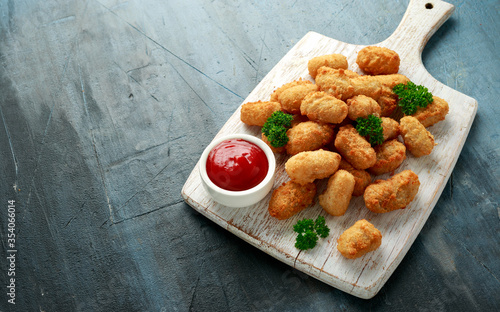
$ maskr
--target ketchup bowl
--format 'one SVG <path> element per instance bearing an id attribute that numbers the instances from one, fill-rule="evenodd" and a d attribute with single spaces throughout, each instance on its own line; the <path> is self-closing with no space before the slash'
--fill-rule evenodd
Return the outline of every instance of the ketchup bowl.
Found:
<path id="1" fill-rule="evenodd" d="M 249 206 L 255 204 L 261 200 L 269 193 L 272 188 L 274 181 L 276 165 L 274 154 L 269 146 L 260 139 L 251 135 L 243 134 L 231 134 L 216 139 L 207 146 L 201 156 L 199 164 L 199 170 L 202 183 L 205 189 L 214 200 L 220 204 L 230 207 L 238 208 Z"/>

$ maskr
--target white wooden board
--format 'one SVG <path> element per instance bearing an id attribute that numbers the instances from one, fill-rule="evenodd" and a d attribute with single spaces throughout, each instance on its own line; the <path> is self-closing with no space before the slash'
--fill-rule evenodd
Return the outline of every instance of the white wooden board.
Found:
<path id="1" fill-rule="evenodd" d="M 448 101 L 451 109 L 445 120 L 427 129 L 434 135 L 437 145 L 429 156 L 414 158 L 409 154 L 396 173 L 409 168 L 418 174 L 421 185 L 415 200 L 405 209 L 383 214 L 372 213 L 364 206 L 363 197 L 354 197 L 346 214 L 340 217 L 333 217 L 324 212 L 318 203 L 287 220 L 281 221 L 271 217 L 267 209 L 270 194 L 262 201 L 251 207 L 232 209 L 218 204 L 212 200 L 203 188 L 196 165 L 182 189 L 182 196 L 188 204 L 214 222 L 277 259 L 334 287 L 361 298 L 370 298 L 376 295 L 406 254 L 432 211 L 455 165 L 467 136 L 477 110 L 477 101 L 446 86 L 434 79 L 426 70 L 421 61 L 421 53 L 428 40 L 453 12 L 454 7 L 447 2 L 412 0 L 400 25 L 388 39 L 376 45 L 387 47 L 396 51 L 401 57 L 400 73 L 406 75 L 414 82 L 426 86 L 434 94 Z M 307 62 L 311 57 L 339 52 L 348 58 L 350 69 L 361 73 L 355 62 L 357 52 L 365 46 L 348 44 L 311 32 L 299 41 L 256 87 L 242 104 L 250 101 L 267 100 L 274 89 L 298 78 L 313 79 L 308 75 Z M 383 236 L 381 248 L 355 260 L 346 259 L 336 250 L 337 240 L 341 233 L 363 217 L 379 228 Z M 324 215 L 331 230 L 328 239 L 321 239 L 314 249 L 301 252 L 294 247 L 296 235 L 292 229 L 297 220 L 305 218 L 315 218 L 319 215 Z M 233 133 L 244 133 L 260 136 L 260 127 L 247 126 L 240 121 L 240 106 L 215 137 Z M 289 179 L 283 168 L 288 156 L 277 155 L 277 176 L 275 187 Z M 427 2 L 432 2 L 432 9 L 426 8 Z M 388 175 L 378 176 L 385 179 Z"/>

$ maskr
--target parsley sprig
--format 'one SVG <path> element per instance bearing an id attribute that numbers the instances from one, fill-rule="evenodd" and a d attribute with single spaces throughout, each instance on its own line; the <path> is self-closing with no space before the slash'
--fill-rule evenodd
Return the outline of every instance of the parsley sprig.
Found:
<path id="1" fill-rule="evenodd" d="M 360 135 L 366 137 L 369 141 L 372 146 L 382 144 L 384 140 L 383 136 L 382 119 L 374 115 L 369 115 L 367 118 L 359 117 L 356 120 L 356 129 Z"/>
<path id="2" fill-rule="evenodd" d="M 414 83 L 410 81 L 406 84 L 401 83 L 393 87 L 393 91 L 398 97 L 398 104 L 405 115 L 411 115 L 415 113 L 419 107 L 427 108 L 427 105 L 433 101 L 432 95 L 425 86 L 418 85 L 414 84 Z"/>
<path id="3" fill-rule="evenodd" d="M 301 250 L 313 249 L 316 245 L 318 240 L 318 236 L 322 238 L 326 238 L 329 234 L 330 230 L 326 224 L 325 218 L 323 216 L 319 216 L 314 222 L 312 219 L 307 219 L 299 220 L 293 227 L 294 231 L 298 233 L 296 240 L 295 247 Z"/>
<path id="4" fill-rule="evenodd" d="M 262 128 L 262 132 L 267 138 L 271 145 L 276 148 L 281 147 L 287 144 L 289 139 L 286 133 L 291 126 L 291 122 L 294 117 L 281 111 L 275 111 L 267 120 Z"/>

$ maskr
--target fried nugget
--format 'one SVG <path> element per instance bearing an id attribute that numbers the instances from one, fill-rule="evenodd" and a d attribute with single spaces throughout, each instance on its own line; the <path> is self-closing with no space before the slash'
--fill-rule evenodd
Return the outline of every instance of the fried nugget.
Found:
<path id="1" fill-rule="evenodd" d="M 387 117 L 392 115 L 392 113 L 396 110 L 397 106 L 397 97 L 390 89 L 385 91 L 386 94 L 381 96 L 377 101 L 381 108 L 381 116 Z"/>
<path id="2" fill-rule="evenodd" d="M 308 63 L 308 70 L 310 75 L 314 78 L 316 77 L 318 69 L 323 66 L 336 69 L 348 69 L 348 64 L 347 59 L 344 55 L 338 54 L 331 54 L 327 55 L 324 55 L 312 58 Z"/>
<path id="3" fill-rule="evenodd" d="M 399 123 L 395 120 L 391 118 L 385 117 L 381 117 L 382 123 L 381 125 L 383 129 L 383 140 L 385 141 L 397 138 L 399 136 L 400 132 L 399 127 Z"/>
<path id="4" fill-rule="evenodd" d="M 299 85 L 293 86 L 282 91 L 278 97 L 278 101 L 280 102 L 282 110 L 283 110 L 292 114 L 300 114 L 300 107 L 301 103 L 305 96 L 311 92 L 318 90 L 318 86 L 314 84 L 301 84 Z"/>
<path id="5" fill-rule="evenodd" d="M 344 215 L 348 207 L 354 190 L 355 182 L 354 176 L 346 170 L 337 170 L 334 175 L 329 178 L 326 190 L 318 197 L 320 206 L 329 214 L 335 216 L 340 216 Z"/>
<path id="6" fill-rule="evenodd" d="M 317 179 L 321 179 L 329 177 L 337 171 L 341 158 L 341 156 L 337 153 L 320 149 L 315 151 L 308 151 L 299 153 L 289 158 L 285 164 L 285 170 L 292 181 L 301 184 L 305 184 L 310 183 Z"/>
<path id="7" fill-rule="evenodd" d="M 271 93 L 270 101 L 276 102 L 280 102 L 279 101 L 278 99 L 280 94 L 285 90 L 289 88 L 294 86 L 308 84 L 312 84 L 312 82 L 308 80 L 305 80 L 301 78 L 301 79 L 296 80 L 285 84 L 274 90 L 272 94 Z"/>
<path id="8" fill-rule="evenodd" d="M 410 79 L 404 75 L 400 74 L 391 74 L 389 75 L 383 75 L 371 76 L 373 80 L 374 79 L 378 80 L 382 85 L 386 86 L 392 90 L 396 85 L 401 83 L 405 84 L 410 81 Z"/>
<path id="9" fill-rule="evenodd" d="M 328 93 L 335 97 L 344 101 L 356 95 L 364 95 L 370 97 L 376 101 L 381 108 L 381 116 L 390 116 L 397 106 L 397 97 L 392 90 L 391 85 L 398 81 L 404 80 L 405 76 L 401 75 L 397 75 L 361 76 L 348 70 L 327 68 L 322 66 L 318 71 L 316 82 L 320 90 Z"/>
<path id="10" fill-rule="evenodd" d="M 270 215 L 280 220 L 283 220 L 289 218 L 294 215 L 303 210 L 312 204 L 316 193 L 316 186 L 314 183 L 310 183 L 302 185 L 289 180 L 288 182 L 284 183 L 273 191 L 269 204 L 268 209 Z"/>
<path id="11" fill-rule="evenodd" d="M 267 119 L 271 116 L 273 112 L 278 111 L 282 108 L 279 102 L 263 101 L 258 101 L 256 102 L 249 102 L 242 105 L 240 113 L 240 118 L 242 122 L 248 125 L 263 126 Z"/>
<path id="12" fill-rule="evenodd" d="M 353 87 L 353 95 L 364 95 L 373 98 L 379 105 L 381 109 L 380 115 L 386 117 L 391 115 L 397 106 L 397 97 L 389 86 L 384 85 L 384 80 L 378 78 L 382 76 L 359 76 L 359 77 L 351 79 L 351 84 Z"/>
<path id="13" fill-rule="evenodd" d="M 360 76 L 349 80 L 353 88 L 353 95 L 364 95 L 370 97 L 375 100 L 377 100 L 385 93 L 384 86 L 380 81 L 373 76 Z"/>
<path id="14" fill-rule="evenodd" d="M 409 152 L 416 157 L 426 156 L 430 154 L 435 145 L 434 137 L 415 117 L 411 116 L 406 116 L 400 119 L 400 131 L 404 141 L 404 143 Z"/>
<path id="15" fill-rule="evenodd" d="M 342 69 L 335 69 L 323 66 L 318 69 L 317 74 L 315 81 L 318 86 L 320 91 L 324 91 L 337 98 L 345 101 L 350 98 L 354 95 L 354 88 L 352 85 L 351 80 L 352 76 L 357 77 L 357 74 L 353 75 L 350 74 L 350 71 Z"/>
<path id="16" fill-rule="evenodd" d="M 348 113 L 348 107 L 346 103 L 324 92 L 318 91 L 310 93 L 303 99 L 300 108 L 301 115 L 306 115 L 311 120 L 336 124 L 341 123 L 346 117 Z"/>
<path id="17" fill-rule="evenodd" d="M 400 63 L 400 59 L 398 54 L 394 51 L 383 47 L 369 46 L 364 48 L 359 51 L 357 57 L 356 62 L 361 70 L 368 74 L 373 75 L 379 75 L 394 74 L 398 72 Z"/>
<path id="18" fill-rule="evenodd" d="M 376 153 L 377 161 L 373 166 L 368 169 L 369 172 L 375 175 L 380 175 L 386 173 L 392 172 L 400 166 L 402 162 L 406 159 L 406 148 L 404 144 L 395 139 L 386 141 L 382 144 L 374 147 Z"/>
<path id="19" fill-rule="evenodd" d="M 378 117 L 380 116 L 381 110 L 380 105 L 373 99 L 367 96 L 363 95 L 357 95 L 346 101 L 348 108 L 348 116 L 351 120 L 355 121 L 357 118 L 361 117 L 366 118 L 370 115 L 374 115 Z"/>
<path id="20" fill-rule="evenodd" d="M 370 143 L 362 136 L 357 131 L 352 125 L 341 126 L 335 139 L 334 145 L 341 155 L 356 169 L 366 169 L 374 165 L 376 161 L 376 154 Z"/>
<path id="21" fill-rule="evenodd" d="M 420 184 L 417 174 L 410 170 L 405 170 L 393 176 L 387 180 L 377 180 L 366 188 L 364 195 L 365 206 L 371 211 L 377 213 L 384 213 L 399 209 L 405 208 L 415 197 L 418 191 Z"/>
<path id="22" fill-rule="evenodd" d="M 308 121 L 299 123 L 287 131 L 287 135 L 289 139 L 288 143 L 286 145 L 287 154 L 294 155 L 300 152 L 316 150 L 331 142 L 334 134 L 333 125 L 325 124 L 312 121 Z"/>
<path id="23" fill-rule="evenodd" d="M 440 121 L 444 120 L 449 111 L 449 106 L 447 102 L 443 99 L 433 95 L 433 102 L 429 103 L 426 108 L 419 107 L 415 113 L 411 115 L 419 120 L 422 125 L 426 128 Z"/>
<path id="24" fill-rule="evenodd" d="M 406 84 L 410 80 L 406 76 L 399 74 L 389 74 L 391 75 L 386 75 L 368 76 L 372 79 L 376 80 L 381 83 L 382 87 L 380 91 L 380 95 L 376 101 L 380 105 L 381 109 L 381 116 L 388 117 L 394 112 L 397 107 L 397 95 L 392 91 L 394 86 L 400 83 Z"/>
<path id="25" fill-rule="evenodd" d="M 380 247 L 382 239 L 382 234 L 375 226 L 366 220 L 363 219 L 358 221 L 352 226 L 342 233 L 337 241 L 337 248 L 344 257 L 351 259 L 359 258 L 367 253 L 375 250 Z"/>
<path id="26" fill-rule="evenodd" d="M 339 169 L 346 170 L 354 176 L 355 182 L 354 189 L 352 195 L 355 196 L 359 196 L 363 195 L 366 188 L 371 182 L 372 178 L 370 174 L 367 171 L 354 168 L 352 165 L 342 158 L 339 165 Z"/>

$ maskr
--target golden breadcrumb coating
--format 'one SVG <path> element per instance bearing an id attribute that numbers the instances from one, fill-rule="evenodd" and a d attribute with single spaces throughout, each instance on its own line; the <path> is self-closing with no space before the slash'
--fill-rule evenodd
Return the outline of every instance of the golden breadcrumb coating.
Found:
<path id="1" fill-rule="evenodd" d="M 333 125 L 315 122 L 316 121 L 305 121 L 297 124 L 286 132 L 289 139 L 288 143 L 286 145 L 287 154 L 294 155 L 300 152 L 316 150 L 324 146 L 333 140 L 334 134 Z"/>
<path id="2" fill-rule="evenodd" d="M 326 92 L 337 98 L 345 101 L 355 95 L 354 92 L 354 87 L 352 86 L 351 79 L 352 75 L 350 75 L 348 70 L 340 69 L 335 69 L 327 67 L 322 67 L 318 69 L 317 75 L 315 79 L 320 91 Z"/>
<path id="3" fill-rule="evenodd" d="M 410 81 L 410 79 L 404 75 L 400 74 L 390 74 L 386 75 L 380 75 L 372 76 L 374 80 L 375 79 L 378 80 L 382 85 L 386 86 L 392 90 L 394 86 L 401 83 L 405 84 Z"/>
<path id="4" fill-rule="evenodd" d="M 303 210 L 312 204 L 316 193 L 316 186 L 314 183 L 310 183 L 302 185 L 289 180 L 288 182 L 284 183 L 273 191 L 269 204 L 268 209 L 270 215 L 280 220 L 288 219 L 299 212 Z"/>
<path id="5" fill-rule="evenodd" d="M 395 120 L 391 118 L 387 117 L 381 117 L 382 123 L 381 125 L 383 129 L 383 140 L 385 141 L 397 138 L 399 136 L 400 132 L 399 127 L 399 123 Z"/>
<path id="6" fill-rule="evenodd" d="M 263 101 L 258 101 L 256 102 L 249 102 L 242 105 L 240 113 L 240 118 L 242 122 L 248 125 L 263 126 L 267 119 L 271 116 L 273 112 L 278 111 L 282 108 L 279 102 Z"/>
<path id="7" fill-rule="evenodd" d="M 341 158 L 341 156 L 337 153 L 320 149 L 315 151 L 308 151 L 299 153 L 289 158 L 285 164 L 285 170 L 292 181 L 301 184 L 305 184 L 310 183 L 317 179 L 321 179 L 329 177 L 337 171 Z"/>
<path id="8" fill-rule="evenodd" d="M 341 169 L 345 170 L 349 172 L 353 175 L 355 180 L 355 184 L 352 196 L 359 196 L 363 195 L 365 190 L 367 186 L 371 183 L 372 179 L 371 175 L 365 170 L 356 169 L 349 163 L 344 159 L 342 158 L 340 163 L 339 165 L 339 169 Z"/>
<path id="9" fill-rule="evenodd" d="M 376 161 L 376 154 L 370 143 L 362 136 L 357 131 L 352 125 L 341 126 L 336 136 L 334 145 L 341 155 L 356 169 L 367 169 L 374 165 Z"/>
<path id="10" fill-rule="evenodd" d="M 364 48 L 359 51 L 357 57 L 356 62 L 361 70 L 368 74 L 373 75 L 379 75 L 394 74 L 399 71 L 400 62 L 400 58 L 398 54 L 394 51 L 383 47 L 369 46 Z"/>
<path id="11" fill-rule="evenodd" d="M 316 83 L 320 91 L 326 92 L 339 99 L 345 101 L 350 98 L 357 95 L 364 95 L 370 97 L 376 101 L 381 108 L 380 116 L 390 116 L 397 106 L 397 97 L 392 90 L 393 86 L 401 82 L 405 83 L 410 80 L 403 75 L 395 74 L 392 75 L 362 76 L 351 71 L 342 69 L 336 69 L 325 67 L 320 67 L 316 79 Z"/>
<path id="12" fill-rule="evenodd" d="M 310 75 L 314 78 L 316 77 L 317 71 L 322 66 L 328 67 L 336 69 L 348 69 L 348 64 L 347 59 L 344 55 L 338 54 L 330 54 L 328 55 L 324 55 L 312 58 L 308 63 L 308 70 Z"/>
<path id="13" fill-rule="evenodd" d="M 363 219 L 358 221 L 352 226 L 342 233 L 337 241 L 337 248 L 344 257 L 351 259 L 359 258 L 367 253 L 375 250 L 380 247 L 382 240 L 382 234 L 375 226 L 366 220 Z"/>
<path id="14" fill-rule="evenodd" d="M 374 115 L 379 117 L 381 113 L 381 109 L 380 106 L 374 99 L 364 95 L 357 95 L 347 100 L 346 102 L 348 106 L 348 116 L 351 120 L 355 121 L 358 117 L 366 118 L 370 115 Z"/>
<path id="15" fill-rule="evenodd" d="M 402 162 L 406 159 L 406 148 L 404 144 L 395 139 L 383 142 L 383 144 L 374 147 L 376 153 L 377 161 L 373 166 L 368 169 L 369 172 L 375 175 L 379 175 L 392 172 L 400 166 Z"/>
<path id="16" fill-rule="evenodd" d="M 412 170 L 405 170 L 393 176 L 387 180 L 377 180 L 366 188 L 364 195 L 365 206 L 371 211 L 377 213 L 384 213 L 399 209 L 405 208 L 415 197 L 418 191 L 420 184 L 418 177 Z"/>
<path id="17" fill-rule="evenodd" d="M 443 99 L 433 95 L 433 102 L 429 103 L 426 108 L 419 107 L 416 112 L 412 116 L 419 120 L 422 125 L 426 128 L 433 125 L 438 122 L 444 120 L 449 111 L 449 106 L 447 102 Z"/>
<path id="18" fill-rule="evenodd" d="M 429 155 L 433 149 L 435 145 L 434 136 L 414 117 L 410 116 L 406 116 L 400 119 L 400 128 L 401 136 L 403 137 L 404 143 L 408 150 L 413 156 L 418 157 Z"/>
<path id="19" fill-rule="evenodd" d="M 270 101 L 276 102 L 280 102 L 279 101 L 278 99 L 280 94 L 285 90 L 289 88 L 294 86 L 308 84 L 312 84 L 312 82 L 311 81 L 300 78 L 300 79 L 287 83 L 274 90 L 272 94 L 271 93 Z"/>
<path id="20" fill-rule="evenodd" d="M 334 175 L 329 178 L 326 190 L 318 197 L 320 206 L 329 214 L 335 216 L 340 216 L 344 215 L 349 206 L 355 184 L 355 179 L 352 174 L 345 170 L 337 170 Z"/>
<path id="21" fill-rule="evenodd" d="M 342 122 L 346 117 L 348 113 L 348 107 L 346 103 L 324 92 L 319 91 L 310 93 L 303 99 L 300 108 L 301 114 L 307 116 L 310 120 L 314 120 L 322 122 L 337 124 Z"/>
<path id="22" fill-rule="evenodd" d="M 278 98 L 279 103 L 280 102 L 282 110 L 283 110 L 292 114 L 300 114 L 300 107 L 301 103 L 305 96 L 311 92 L 319 90 L 318 89 L 317 85 L 313 84 L 300 84 L 302 85 L 297 85 L 286 89 L 282 91 Z"/>

